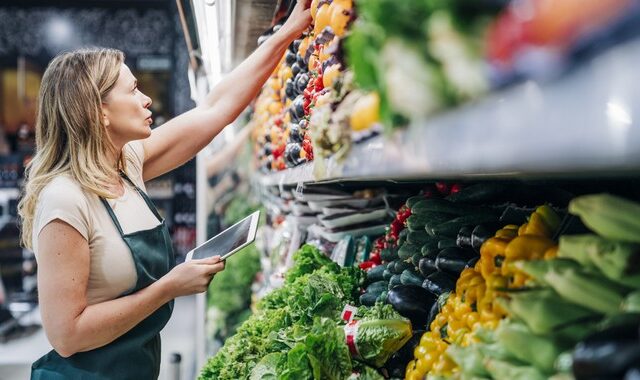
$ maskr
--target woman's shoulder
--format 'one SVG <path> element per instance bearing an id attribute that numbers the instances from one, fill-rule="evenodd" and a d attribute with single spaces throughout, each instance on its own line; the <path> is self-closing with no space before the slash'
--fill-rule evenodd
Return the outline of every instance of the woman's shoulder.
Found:
<path id="1" fill-rule="evenodd" d="M 86 199 L 86 193 L 78 182 L 69 175 L 63 174 L 64 175 L 59 175 L 52 179 L 42 190 L 39 196 L 40 201 L 44 200 L 72 202 L 74 203 L 79 202 L 84 202 Z"/>

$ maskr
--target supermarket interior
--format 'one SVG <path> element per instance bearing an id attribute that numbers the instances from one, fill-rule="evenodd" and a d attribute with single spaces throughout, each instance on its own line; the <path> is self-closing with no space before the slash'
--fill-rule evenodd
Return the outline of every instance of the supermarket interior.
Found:
<path id="1" fill-rule="evenodd" d="M 256 96 L 226 96 L 227 108 L 250 104 L 192 159 L 143 183 L 139 199 L 151 199 L 170 238 L 175 264 L 147 286 L 100 301 L 106 303 L 140 295 L 191 261 L 191 251 L 256 211 L 261 211 L 255 239 L 228 258 L 205 290 L 176 298 L 170 318 L 161 332 L 160 366 L 153 378 L 214 380 L 380 379 L 640 380 L 640 72 L 640 0 L 4 0 L 0 5 L 0 380 L 31 378 L 134 379 L 88 365 L 86 357 L 120 368 L 136 364 L 102 355 L 148 322 L 142 320 L 99 344 L 86 344 L 71 355 L 55 354 L 58 367 L 75 366 L 85 372 L 38 372 L 47 366 L 38 359 L 55 348 L 55 317 L 42 318 L 43 298 L 56 292 L 42 288 L 43 264 L 52 262 L 21 242 L 22 220 L 19 205 L 43 139 L 36 135 L 46 68 L 58 54 L 92 46 L 119 49 L 143 93 L 153 100 L 144 106 L 153 113 L 149 142 L 178 115 L 208 106 L 216 89 L 235 85 L 224 78 L 257 83 Z M 309 16 L 311 23 L 303 33 L 282 43 L 294 24 Z M 261 58 L 272 69 L 262 77 L 247 70 Z M 182 144 L 198 145 L 196 134 L 182 133 Z M 223 237 L 200 249 L 205 258 L 208 247 L 224 247 Z M 97 335 L 120 327 L 93 325 Z M 86 197 L 103 197 L 81 183 Z M 55 296 L 62 302 L 71 295 L 59 290 Z M 83 234 L 88 249 L 94 238 Z"/>

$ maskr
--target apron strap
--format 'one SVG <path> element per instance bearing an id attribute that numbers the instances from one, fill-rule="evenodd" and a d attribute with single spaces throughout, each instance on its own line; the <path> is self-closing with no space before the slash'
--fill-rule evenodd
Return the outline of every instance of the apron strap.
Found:
<path id="1" fill-rule="evenodd" d="M 121 171 L 120 174 L 125 180 L 131 184 L 140 195 L 143 199 L 146 204 L 157 219 L 163 224 L 164 220 L 158 212 L 156 208 L 146 194 L 133 183 L 124 172 Z M 109 215 L 113 221 L 121 236 L 125 235 L 121 226 L 121 225 L 112 208 L 104 198 L 100 197 L 101 201 L 107 210 Z"/>
<path id="2" fill-rule="evenodd" d="M 149 208 L 156 217 L 160 222 L 163 222 L 164 220 L 157 210 L 157 209 L 153 203 L 149 198 L 145 192 L 144 192 L 131 181 L 127 175 L 122 171 L 121 170 L 120 174 L 123 178 L 131 184 L 140 195 L 143 199 Z"/>

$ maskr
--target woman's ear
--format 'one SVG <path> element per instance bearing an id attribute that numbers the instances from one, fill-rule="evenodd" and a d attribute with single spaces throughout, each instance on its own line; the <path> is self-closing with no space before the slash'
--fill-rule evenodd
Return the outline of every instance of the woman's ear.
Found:
<path id="1" fill-rule="evenodd" d="M 106 111 L 105 106 L 104 102 L 101 106 L 102 109 L 101 109 L 103 124 L 106 128 L 107 127 L 111 124 L 110 123 L 107 110 Z"/>

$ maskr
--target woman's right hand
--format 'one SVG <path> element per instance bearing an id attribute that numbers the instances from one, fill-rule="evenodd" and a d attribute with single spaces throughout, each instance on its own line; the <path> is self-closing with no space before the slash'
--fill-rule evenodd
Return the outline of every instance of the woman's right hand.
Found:
<path id="1" fill-rule="evenodd" d="M 166 284 L 173 298 L 199 293 L 206 291 L 214 275 L 223 270 L 225 266 L 225 262 L 220 260 L 220 256 L 213 256 L 213 257 L 185 262 L 178 265 L 165 275 L 162 279 Z"/>

